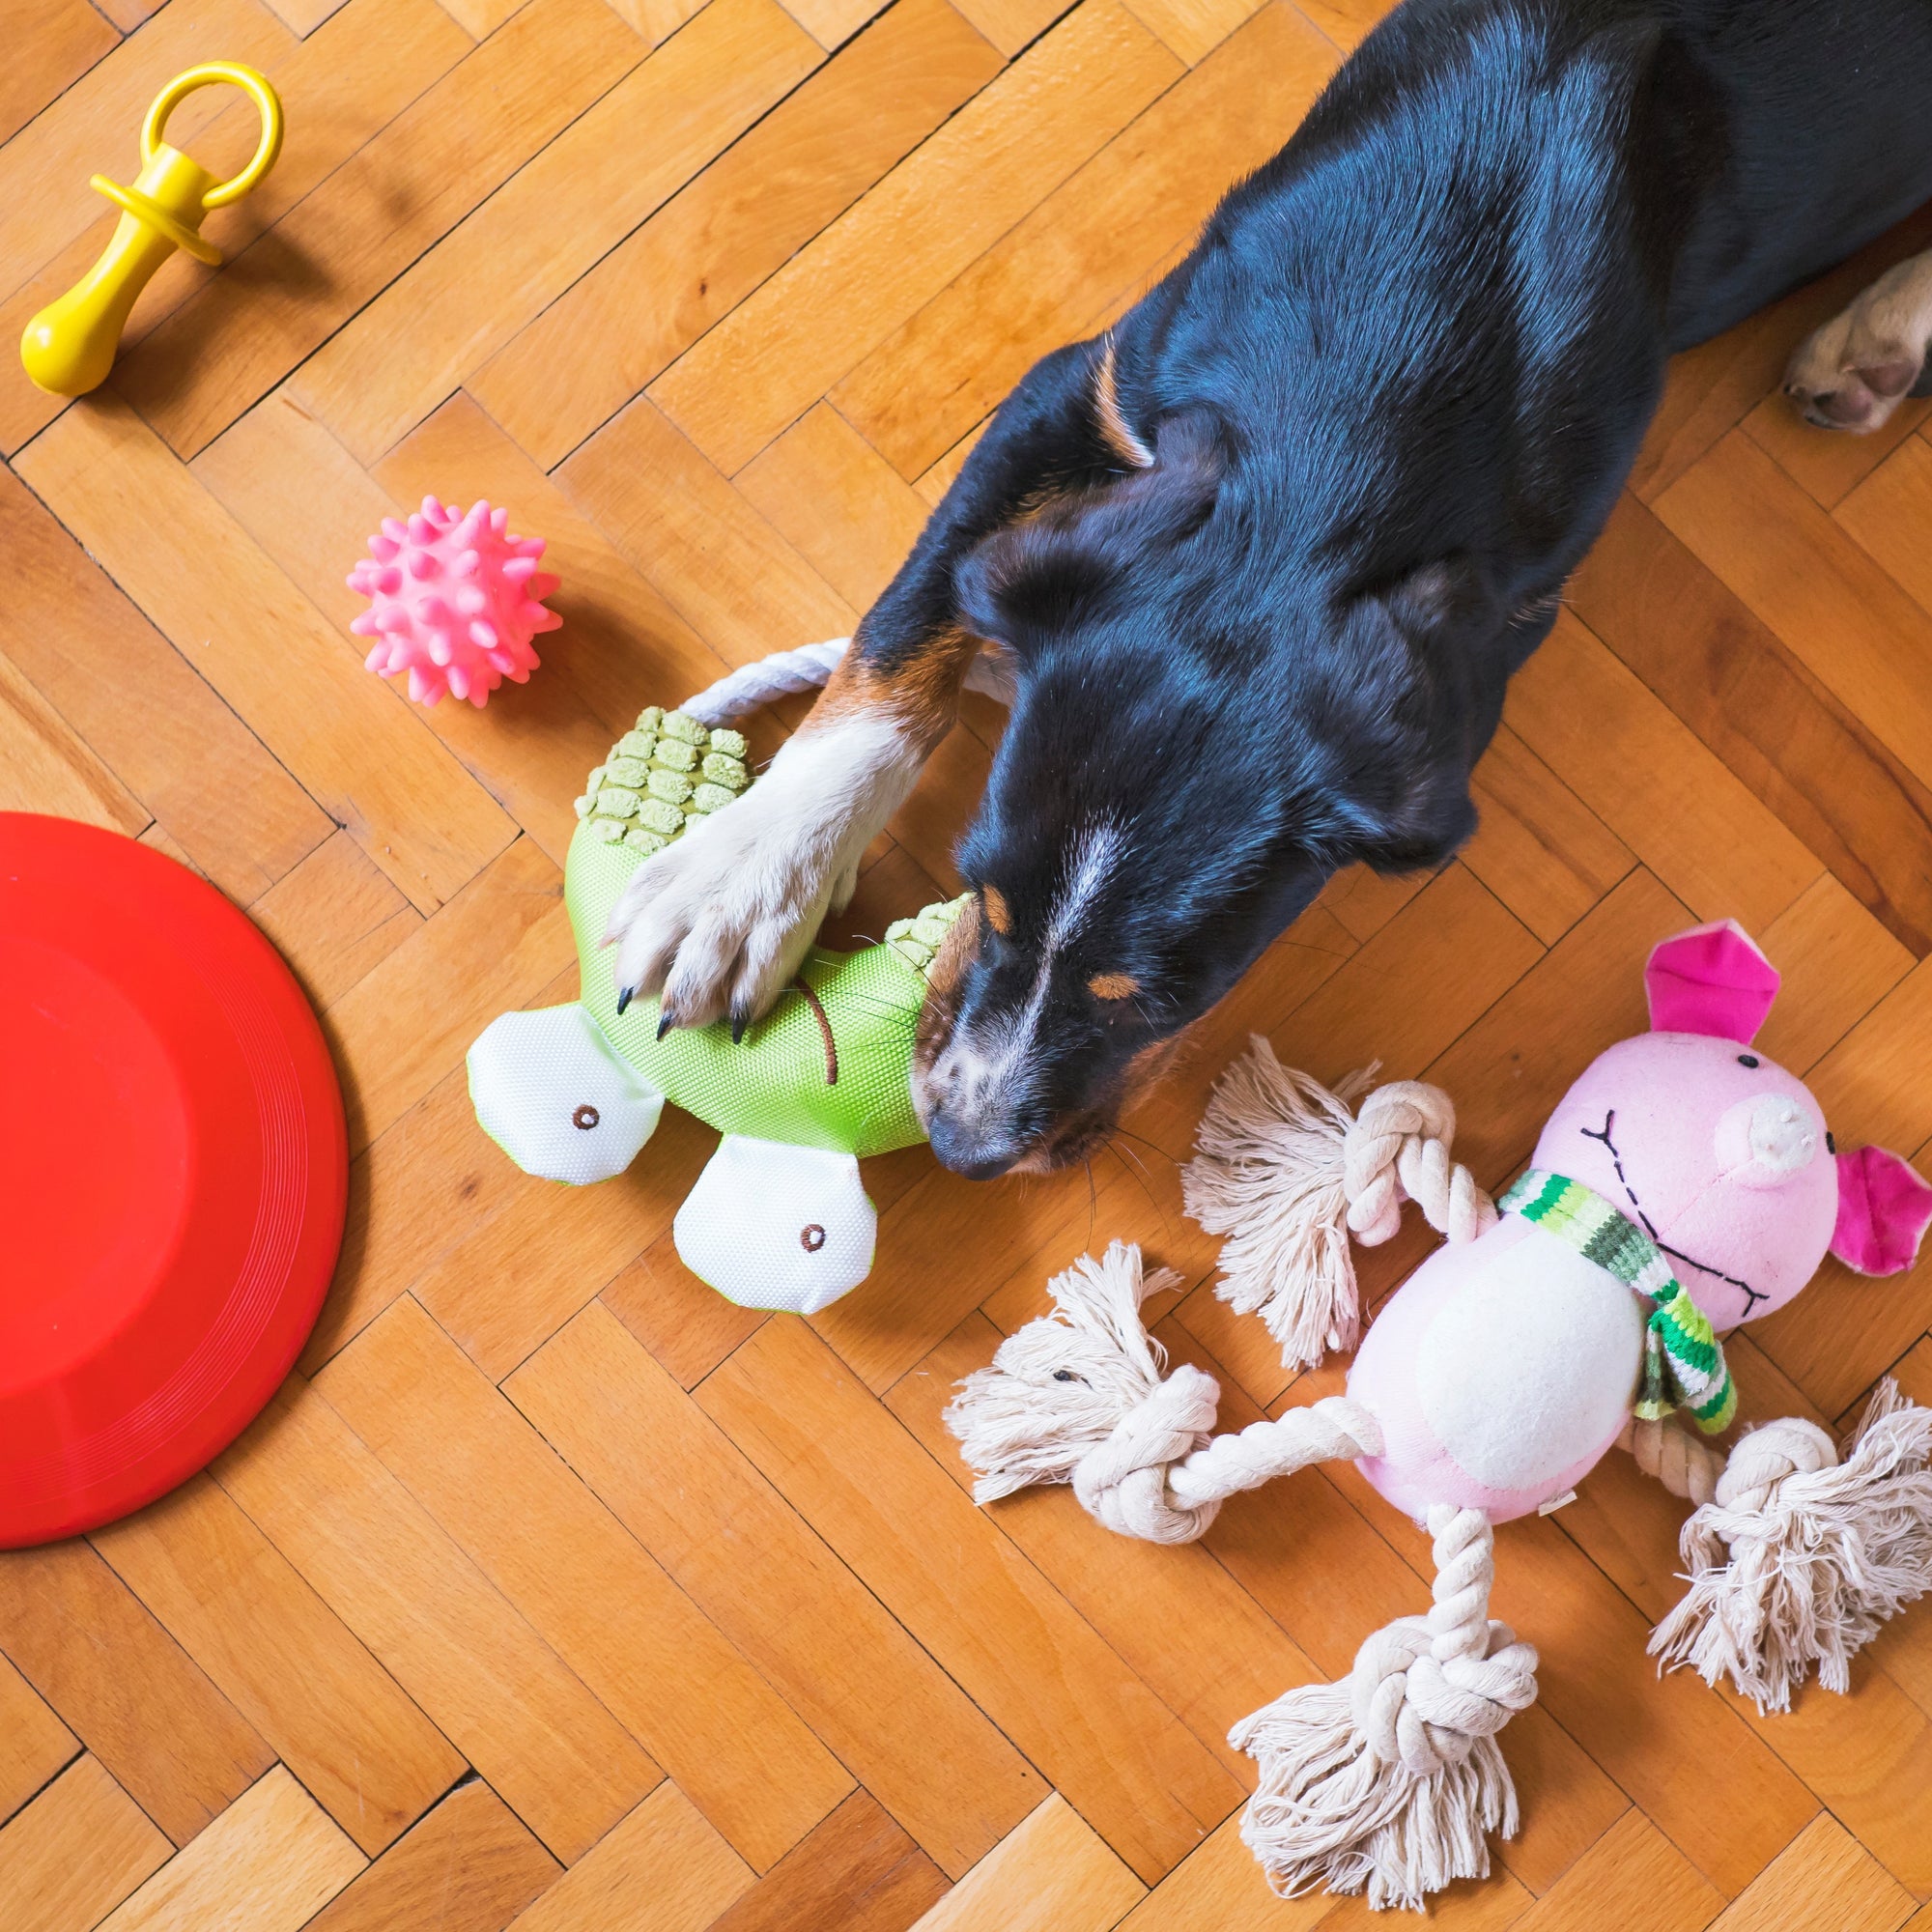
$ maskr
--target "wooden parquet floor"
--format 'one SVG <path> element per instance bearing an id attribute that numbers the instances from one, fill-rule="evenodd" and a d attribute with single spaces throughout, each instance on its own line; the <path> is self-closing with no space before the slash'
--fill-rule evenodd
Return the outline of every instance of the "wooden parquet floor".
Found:
<path id="1" fill-rule="evenodd" d="M 1212 1296 L 1213 1246 L 1180 1216 L 1176 1175 L 1208 1081 L 1253 1029 L 1324 1078 L 1368 1060 L 1448 1086 L 1482 1178 L 1504 1179 L 1574 1071 L 1641 1019 L 1638 962 L 1656 937 L 1696 920 L 1739 916 L 1787 975 L 1767 1041 L 1859 1136 L 1918 1151 L 1932 1132 L 1932 454 L 1923 404 L 1867 441 L 1806 431 L 1774 391 L 1789 345 L 1932 222 L 1681 361 L 1630 490 L 1479 773 L 1482 832 L 1432 879 L 1342 878 L 1242 984 L 1117 1156 L 1055 1180 L 974 1187 L 916 1151 L 872 1163 L 882 1262 L 868 1285 L 810 1323 L 734 1310 L 680 1272 L 668 1231 L 711 1136 L 671 1117 L 625 1179 L 579 1195 L 521 1178 L 473 1125 L 461 1057 L 489 1018 L 575 991 L 559 872 L 577 782 L 643 702 L 677 697 L 754 654 L 844 632 L 887 579 L 989 411 L 1036 354 L 1103 322 L 1179 254 L 1221 189 L 1278 145 L 1379 7 L 1368 0 L 5 0 L 0 7 L 0 801 L 118 827 L 203 872 L 259 922 L 303 977 L 340 1060 L 355 1152 L 347 1251 L 318 1332 L 278 1401 L 209 1472 L 127 1523 L 0 1562 L 0 1918 L 5 1932 L 1255 1932 L 1360 1923 L 1360 1901 L 1272 1901 L 1235 1832 L 1250 1766 L 1225 1745 L 1229 1722 L 1295 1683 L 1342 1672 L 1369 1629 L 1424 1604 L 1426 1549 L 1349 1471 L 1308 1474 L 1231 1504 L 1204 1545 L 1160 1550 L 1104 1537 L 1058 1492 L 977 1511 L 940 1419 L 951 1382 L 1043 1304 L 1043 1279 L 1091 1243 L 1132 1236 L 1184 1273 L 1157 1332 L 1221 1377 L 1233 1424 L 1337 1383 L 1332 1368 L 1291 1389 L 1265 1338 Z M 1524 1932 L 1932 1926 L 1932 1608 L 1891 1629 L 1857 1665 L 1855 1690 L 1773 1721 L 1646 1661 L 1646 1625 L 1674 1594 L 1676 1506 L 1613 1458 L 1562 1513 L 1502 1533 L 1502 1610 L 1543 1648 L 1542 1702 L 1508 1732 L 1526 1821 L 1492 1880 L 1444 1896 L 1444 1925 Z M 172 260 L 142 301 L 110 385 L 61 409 L 10 361 L 23 321 L 90 261 L 112 218 L 86 181 L 128 167 L 144 104 L 178 68 L 217 55 L 258 63 L 288 101 L 287 153 L 261 193 L 210 220 L 227 268 Z M 566 622 L 528 689 L 425 714 L 361 670 L 343 574 L 380 517 L 428 492 L 500 501 L 553 544 Z M 1839 1417 L 1885 1370 L 1932 1401 L 1932 1263 L 1894 1282 L 1828 1278 L 1735 1347 L 1748 1410 Z M 999 722 L 980 708 L 877 849 L 851 922 L 864 931 L 939 893 Z M 210 162 L 237 162 L 253 139 L 246 107 L 203 94 L 177 125 Z M 1381 1290 L 1425 1250 L 1414 1232 L 1367 1262 Z"/>

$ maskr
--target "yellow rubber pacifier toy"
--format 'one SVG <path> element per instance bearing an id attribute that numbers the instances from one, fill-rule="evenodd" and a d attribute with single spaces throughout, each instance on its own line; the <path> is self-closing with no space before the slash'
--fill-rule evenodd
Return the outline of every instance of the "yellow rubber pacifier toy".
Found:
<path id="1" fill-rule="evenodd" d="M 131 305 L 156 270 L 178 246 L 213 267 L 221 263 L 220 251 L 198 233 L 207 213 L 241 199 L 257 185 L 276 160 L 284 134 L 281 102 L 268 80 L 252 68 L 219 60 L 196 66 L 176 76 L 151 105 L 140 133 L 141 170 L 131 187 L 96 174 L 89 185 L 124 211 L 108 245 L 83 279 L 31 321 L 21 341 L 22 363 L 36 385 L 52 394 L 76 397 L 97 387 L 109 374 Z M 168 115 L 191 92 L 214 84 L 231 84 L 249 94 L 261 115 L 262 133 L 254 156 L 238 175 L 222 184 L 185 154 L 160 139 Z"/>

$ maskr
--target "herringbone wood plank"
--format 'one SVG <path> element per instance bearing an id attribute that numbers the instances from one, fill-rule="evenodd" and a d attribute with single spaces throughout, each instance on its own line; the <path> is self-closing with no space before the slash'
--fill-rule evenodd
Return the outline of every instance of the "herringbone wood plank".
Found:
<path id="1" fill-rule="evenodd" d="M 634 713 L 764 651 L 846 631 L 887 582 L 1004 392 L 1037 354 L 1104 323 L 1178 258 L 1217 193 L 1281 141 L 1385 0 L 0 0 L 0 332 L 8 338 L 88 264 L 112 224 L 85 179 L 127 164 L 143 105 L 167 74 L 212 55 L 262 65 L 288 99 L 288 150 L 258 194 L 209 221 L 228 267 L 171 260 L 140 299 L 109 387 L 71 407 L 0 375 L 0 804 L 91 818 L 170 852 L 248 909 L 303 979 L 342 1068 L 355 1149 L 344 1261 L 298 1377 L 207 1477 L 91 1542 L 0 1558 L 0 1926 L 43 1932 L 145 1927 L 705 1932 L 1242 1932 L 1365 1923 L 1361 1900 L 1271 1898 L 1236 1829 L 1249 1764 L 1224 1744 L 1229 1720 L 1296 1682 L 1345 1671 L 1365 1632 L 1424 1603 L 1427 1551 L 1351 1468 L 1314 1472 L 1231 1502 L 1200 1545 L 1169 1551 L 1105 1539 L 1061 1492 L 975 1511 L 941 1414 L 951 1383 L 1044 1305 L 1045 1276 L 1111 1236 L 1139 1239 L 1184 1281 L 1148 1311 L 1168 1350 L 1217 1377 L 1230 1428 L 1341 1386 L 1339 1363 L 1292 1378 L 1263 1331 L 1213 1295 L 1214 1244 L 1183 1217 L 1178 1176 L 1212 1078 L 1255 1030 L 1323 1078 L 1374 1060 L 1454 1092 L 1463 1158 L 1502 1180 L 1575 1071 L 1642 1019 L 1639 960 L 1674 923 L 1739 916 L 1786 975 L 1765 1048 L 1810 1077 L 1840 1131 L 1926 1155 L 1932 1021 L 1932 409 L 1861 441 L 1808 431 L 1774 391 L 1789 345 L 1886 265 L 1932 240 L 1932 212 L 1677 365 L 1627 492 L 1475 778 L 1481 831 L 1436 878 L 1340 877 L 1212 1015 L 1093 1175 L 975 1187 L 912 1151 L 867 1164 L 883 1232 L 873 1279 L 808 1326 L 726 1305 L 680 1269 L 668 1228 L 713 1137 L 673 1114 L 627 1177 L 580 1196 L 518 1175 L 474 1127 L 462 1052 L 497 1010 L 570 999 L 576 972 L 558 891 L 572 792 Z M 1500 1605 L 1544 1649 L 1543 1698 L 1507 1734 L 1525 1821 L 1492 1878 L 1436 1901 L 1451 1927 L 1892 1929 L 1932 1891 L 1932 1614 L 1893 1625 L 1860 1661 L 1849 1699 L 1810 1692 L 1781 1720 L 1649 1667 L 1644 1627 L 1676 1591 L 1678 1506 L 1613 1458 L 1564 1513 L 1504 1534 Z M 343 574 L 375 521 L 434 493 L 506 502 L 565 580 L 538 677 L 487 709 L 413 710 L 360 671 Z M 1838 1268 L 1734 1348 L 1749 1407 L 1841 1421 L 1888 1368 L 1932 1402 L 1932 1262 L 1888 1284 Z M 978 698 L 870 861 L 841 931 L 866 932 L 941 892 L 1003 721 Z M 217 165 L 246 154 L 249 110 L 214 92 L 188 101 L 169 130 Z M 1373 1303 L 1429 1250 L 1413 1227 L 1362 1262 Z M 793 700 L 752 725 L 762 757 L 802 714 Z"/>

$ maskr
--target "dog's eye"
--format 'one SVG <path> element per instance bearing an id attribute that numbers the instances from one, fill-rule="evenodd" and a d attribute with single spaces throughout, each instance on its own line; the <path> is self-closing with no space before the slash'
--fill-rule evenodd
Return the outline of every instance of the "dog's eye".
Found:
<path id="1" fill-rule="evenodd" d="M 1110 1003 L 1122 1002 L 1132 998 L 1139 990 L 1139 983 L 1131 975 L 1123 973 L 1102 973 L 1094 976 L 1088 980 L 1088 990 L 1095 999 Z"/>
<path id="2" fill-rule="evenodd" d="M 1066 1369 L 1062 1369 L 1054 1372 L 1054 1380 L 1062 1382 L 1085 1382 L 1085 1378 Z"/>

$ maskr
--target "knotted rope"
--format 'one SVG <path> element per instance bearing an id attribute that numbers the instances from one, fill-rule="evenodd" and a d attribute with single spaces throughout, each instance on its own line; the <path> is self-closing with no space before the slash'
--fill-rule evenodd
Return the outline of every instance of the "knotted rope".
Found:
<path id="1" fill-rule="evenodd" d="M 1669 1668 L 1688 1663 L 1713 1685 L 1723 1675 L 1764 1711 L 1783 1711 L 1815 1663 L 1823 1686 L 1843 1693 L 1849 1687 L 1849 1661 L 1892 1614 L 1932 1587 L 1932 1411 L 1908 1402 L 1889 1378 L 1879 1384 L 1841 1459 L 1826 1431 L 1801 1419 L 1776 1421 L 1747 1435 L 1735 1445 L 1711 1496 L 1685 1523 L 1680 1548 L 1690 1573 L 1688 1593 L 1653 1633 L 1650 1648 Z"/>
<path id="2" fill-rule="evenodd" d="M 1429 1615 L 1397 1619 L 1364 1642 L 1345 1683 L 1301 1687 L 1237 1724 L 1229 1741 L 1258 1759 L 1262 1779 L 1243 1818 L 1242 1833 L 1279 1894 L 1290 1897 L 1321 1884 L 1339 1892 L 1369 1889 L 1370 1904 L 1421 1908 L 1427 1895 L 1458 1878 L 1488 1875 L 1487 1831 L 1514 1835 L 1518 1821 L 1516 1794 L 1495 1737 L 1511 1717 L 1535 1701 L 1537 1655 L 1487 1612 L 1493 1579 L 1493 1532 L 1482 1512 L 1436 1505 L 1429 1514 L 1436 1574 Z"/>
<path id="3" fill-rule="evenodd" d="M 1002 1343 L 991 1365 L 964 1378 L 946 1418 L 978 1476 L 975 1497 L 984 1503 L 1035 1482 L 1069 1482 L 1084 1508 L 1116 1532 L 1166 1545 L 1191 1541 L 1204 1534 L 1226 1497 L 1315 1463 L 1381 1453 L 1380 1426 L 1361 1404 L 1335 1396 L 1227 1435 L 1212 1435 L 1219 1392 L 1213 1378 L 1186 1363 L 1164 1375 L 1165 1353 L 1146 1333 L 1138 1312 L 1144 1296 L 1179 1280 L 1163 1269 L 1145 1276 L 1138 1248 L 1116 1242 L 1098 1264 L 1087 1256 L 1050 1284 L 1056 1306 Z"/>
<path id="4" fill-rule="evenodd" d="M 1378 1454 L 1383 1444 L 1379 1428 L 1366 1407 L 1345 1397 L 1331 1397 L 1251 1425 L 1235 1435 L 1206 1435 L 1212 1429 L 1219 1391 L 1213 1378 L 1184 1363 L 1079 1459 L 1070 1474 L 1075 1495 L 1092 1516 L 1115 1532 L 1166 1545 L 1196 1540 L 1206 1532 L 1226 1497 L 1315 1463 Z"/>
<path id="5" fill-rule="evenodd" d="M 1370 1092 L 1353 1113 L 1350 1103 L 1367 1088 L 1374 1071 L 1351 1076 L 1333 1092 L 1278 1061 L 1268 1040 L 1257 1035 L 1247 1055 L 1232 1065 L 1217 1082 L 1197 1136 L 1197 1153 L 1183 1170 L 1183 1206 L 1208 1232 L 1224 1235 L 1218 1293 L 1239 1313 L 1260 1312 L 1290 1366 L 1314 1364 L 1328 1349 L 1351 1350 L 1359 1334 L 1359 1296 L 1349 1232 L 1368 1245 L 1387 1240 L 1399 1227 L 1402 1200 L 1414 1200 L 1435 1229 L 1456 1241 L 1469 1240 L 1494 1222 L 1495 1208 L 1466 1168 L 1451 1160 L 1456 1113 L 1447 1095 L 1423 1082 L 1402 1081 Z"/>
<path id="6" fill-rule="evenodd" d="M 777 652 L 737 668 L 678 707 L 683 713 L 715 729 L 781 696 L 824 687 L 844 654 L 851 639 L 838 639 Z M 1013 678 L 1009 660 L 984 648 L 973 660 L 965 675 L 965 686 L 1009 706 L 1013 699 Z"/>
<path id="7" fill-rule="evenodd" d="M 1781 1418 L 1748 1431 L 1736 1442 L 1716 1482 L 1712 1500 L 1718 1508 L 1754 1515 L 1768 1509 L 1786 1479 L 1794 1475 L 1809 1475 L 1837 1464 L 1836 1446 L 1823 1427 L 1803 1418 Z"/>
<path id="8" fill-rule="evenodd" d="M 1449 1157 L 1456 1130 L 1455 1107 L 1444 1091 L 1420 1081 L 1400 1081 L 1369 1092 L 1343 1138 L 1343 1188 L 1349 1204 L 1347 1225 L 1364 1245 L 1377 1245 L 1398 1233 L 1403 1199 L 1414 1201 L 1432 1227 L 1457 1243 L 1470 1240 L 1495 1221 L 1494 1206 L 1468 1170 Z"/>

